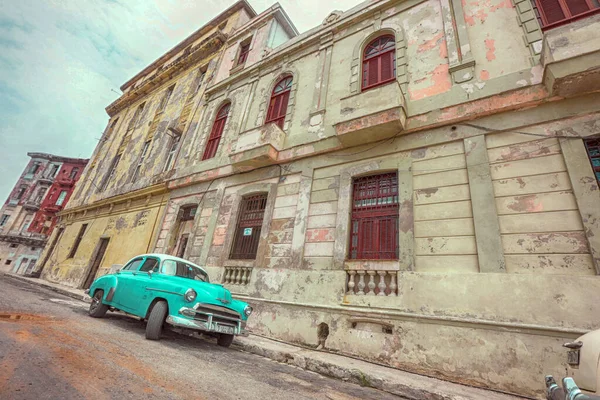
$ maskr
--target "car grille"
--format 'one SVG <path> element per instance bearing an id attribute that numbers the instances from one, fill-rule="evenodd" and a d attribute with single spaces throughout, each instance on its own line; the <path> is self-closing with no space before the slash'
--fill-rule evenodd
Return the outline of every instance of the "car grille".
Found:
<path id="1" fill-rule="evenodd" d="M 240 314 L 232 310 L 225 307 L 206 304 L 199 304 L 194 307 L 197 313 L 194 319 L 205 322 L 209 319 L 205 313 L 213 314 L 212 321 L 218 323 L 232 326 L 236 326 L 241 319 Z"/>

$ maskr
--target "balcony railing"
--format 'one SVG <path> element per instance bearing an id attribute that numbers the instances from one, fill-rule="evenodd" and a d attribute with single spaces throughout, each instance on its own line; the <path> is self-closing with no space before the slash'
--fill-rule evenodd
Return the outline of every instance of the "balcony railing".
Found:
<path id="1" fill-rule="evenodd" d="M 54 205 L 49 205 L 44 207 L 43 210 L 50 213 L 54 213 L 59 212 L 62 208 L 62 206 L 60 206 L 53 204 Z"/>
<path id="2" fill-rule="evenodd" d="M 276 124 L 270 123 L 241 134 L 238 138 L 234 151 L 230 156 L 231 163 L 236 170 L 240 171 L 263 167 L 269 165 L 275 164 L 280 150 L 284 148 L 285 134 Z"/>
<path id="3" fill-rule="evenodd" d="M 346 295 L 391 296 L 397 296 L 398 285 L 397 284 L 397 271 L 381 270 L 346 270 Z"/>
<path id="4" fill-rule="evenodd" d="M 252 267 L 225 267 L 225 269 L 222 281 L 224 284 L 243 285 L 247 285 L 250 281 L 252 271 Z"/>
<path id="5" fill-rule="evenodd" d="M 75 181 L 74 180 L 74 179 L 67 177 L 58 177 L 56 180 L 57 183 L 62 186 L 73 186 Z"/>
<path id="6" fill-rule="evenodd" d="M 23 207 L 26 209 L 36 211 L 40 208 L 40 203 L 34 200 L 29 200 L 24 202 Z"/>

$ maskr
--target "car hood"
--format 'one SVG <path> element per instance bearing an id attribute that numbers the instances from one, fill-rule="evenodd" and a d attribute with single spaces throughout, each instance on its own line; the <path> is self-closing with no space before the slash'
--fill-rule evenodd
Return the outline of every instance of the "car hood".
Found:
<path id="1" fill-rule="evenodd" d="M 178 277 L 170 277 L 170 281 L 177 281 L 177 283 L 181 285 L 181 292 L 182 294 L 190 288 L 196 291 L 197 293 L 196 303 L 202 303 L 226 307 L 239 313 L 245 319 L 244 309 L 247 305 L 247 303 L 233 299 L 230 291 L 220 284 L 214 283 L 210 283 Z"/>

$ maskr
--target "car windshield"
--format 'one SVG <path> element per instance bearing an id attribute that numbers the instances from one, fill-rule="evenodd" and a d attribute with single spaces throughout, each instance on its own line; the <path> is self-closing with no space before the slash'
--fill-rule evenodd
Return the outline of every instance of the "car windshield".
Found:
<path id="1" fill-rule="evenodd" d="M 167 259 L 163 261 L 161 272 L 163 275 L 177 276 L 190 279 L 198 280 L 206 282 L 210 282 L 207 274 L 202 270 L 189 264 L 183 262 Z"/>

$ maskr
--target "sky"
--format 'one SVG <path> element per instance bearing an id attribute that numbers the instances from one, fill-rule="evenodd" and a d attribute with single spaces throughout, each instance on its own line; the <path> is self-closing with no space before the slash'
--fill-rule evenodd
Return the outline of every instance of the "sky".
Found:
<path id="1" fill-rule="evenodd" d="M 27 152 L 42 152 L 71 157 L 89 158 L 108 122 L 105 107 L 119 97 L 121 85 L 182 40 L 235 2 L 229 0 L 0 0 L 0 202 L 5 200 L 28 162 Z M 361 2 L 360 0 L 278 0 L 301 33 L 320 24 L 332 10 L 347 10 Z M 250 0 L 252 6 L 259 14 L 276 1 Z"/>

